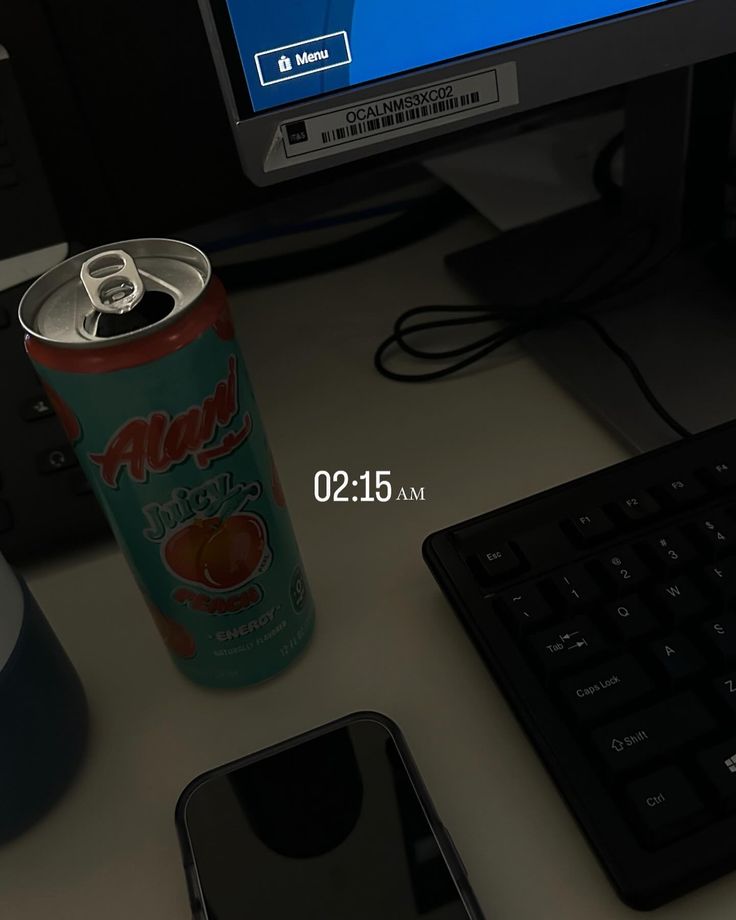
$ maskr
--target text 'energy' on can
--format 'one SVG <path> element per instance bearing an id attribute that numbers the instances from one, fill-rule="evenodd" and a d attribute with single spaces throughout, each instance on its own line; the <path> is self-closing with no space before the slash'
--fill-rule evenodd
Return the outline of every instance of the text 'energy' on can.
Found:
<path id="1" fill-rule="evenodd" d="M 227 688 L 249 684 L 271 677 L 289 664 L 307 644 L 313 629 L 314 610 L 281 488 L 234 332 L 225 293 L 203 253 L 186 243 L 154 239 L 128 241 L 77 255 L 49 271 L 32 285 L 20 304 L 20 320 L 27 333 L 26 348 L 135 575 L 164 640 L 181 670 L 196 682 Z"/>

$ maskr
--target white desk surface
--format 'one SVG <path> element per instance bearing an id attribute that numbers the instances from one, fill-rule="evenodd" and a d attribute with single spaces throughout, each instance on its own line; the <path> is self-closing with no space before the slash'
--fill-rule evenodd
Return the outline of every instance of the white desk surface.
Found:
<path id="1" fill-rule="evenodd" d="M 4 920 L 188 920 L 189 910 L 172 816 L 179 792 L 196 774 L 354 710 L 381 709 L 401 725 L 442 818 L 454 836 L 488 920 L 619 920 L 636 915 L 621 904 L 419 555 L 422 541 L 429 532 L 623 459 L 624 449 L 526 356 L 466 377 L 417 386 L 396 385 L 379 377 L 372 368 L 373 349 L 403 307 L 434 302 L 471 302 L 442 266 L 442 254 L 484 238 L 483 225 L 471 219 L 422 244 L 348 270 L 234 298 L 238 329 L 284 483 L 318 608 L 318 627 L 312 645 L 290 671 L 259 688 L 224 692 L 201 689 L 180 676 L 171 664 L 121 557 L 112 546 L 27 571 L 29 584 L 79 670 L 89 696 L 93 725 L 88 756 L 76 783 L 53 811 L 33 829 L 0 851 L 0 914 Z M 394 483 L 426 487 L 425 504 L 319 505 L 312 496 L 313 474 L 318 470 L 391 469 Z M 732 875 L 660 910 L 662 920 L 712 920 L 734 916 L 736 877 Z"/>

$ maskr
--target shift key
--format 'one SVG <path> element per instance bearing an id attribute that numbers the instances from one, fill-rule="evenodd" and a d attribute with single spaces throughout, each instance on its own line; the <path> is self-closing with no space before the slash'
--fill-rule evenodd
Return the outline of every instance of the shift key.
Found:
<path id="1" fill-rule="evenodd" d="M 608 724 L 593 732 L 592 741 L 612 771 L 619 772 L 639 766 L 657 757 L 663 757 L 713 731 L 716 726 L 715 719 L 692 692 L 678 694 L 662 702 Z"/>

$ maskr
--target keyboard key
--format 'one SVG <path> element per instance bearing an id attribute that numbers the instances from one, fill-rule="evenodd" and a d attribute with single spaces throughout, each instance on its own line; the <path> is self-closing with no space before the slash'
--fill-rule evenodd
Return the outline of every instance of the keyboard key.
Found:
<path id="1" fill-rule="evenodd" d="M 693 693 L 681 693 L 655 705 L 617 720 L 594 731 L 591 736 L 594 745 L 610 769 L 616 773 L 639 767 L 657 757 L 663 757 L 688 744 L 706 736 L 716 728 L 716 721 Z"/>
<path id="2" fill-rule="evenodd" d="M 724 661 L 736 660 L 736 616 L 727 615 L 708 621 L 704 626 L 704 635 L 712 650 Z"/>
<path id="3" fill-rule="evenodd" d="M 606 582 L 615 593 L 628 592 L 648 578 L 648 571 L 631 550 L 627 548 L 620 548 L 607 553 L 596 560 L 596 565 L 601 572 Z"/>
<path id="4" fill-rule="evenodd" d="M 718 696 L 736 716 L 736 670 L 720 677 L 713 682 L 713 688 Z"/>
<path id="5" fill-rule="evenodd" d="M 653 589 L 653 598 L 656 604 L 675 622 L 680 622 L 701 615 L 707 607 L 707 602 L 705 598 L 689 577 L 681 576 L 658 585 Z"/>
<path id="6" fill-rule="evenodd" d="M 10 510 L 10 507 L 7 502 L 0 500 L 0 533 L 7 532 L 11 530 L 13 526 L 13 521 L 12 514 Z"/>
<path id="7" fill-rule="evenodd" d="M 89 481 L 82 471 L 78 470 L 71 473 L 70 476 L 70 482 L 73 493 L 77 495 L 86 495 L 92 493 L 92 488 Z"/>
<path id="8" fill-rule="evenodd" d="M 625 705 L 635 702 L 652 690 L 653 684 L 637 662 L 631 656 L 621 656 L 617 658 L 586 670 L 561 682 L 560 689 L 563 698 L 570 709 L 579 720 L 588 722 L 599 721 Z"/>
<path id="9" fill-rule="evenodd" d="M 648 538 L 642 545 L 642 550 L 648 559 L 660 570 L 675 571 L 690 563 L 697 557 L 693 547 L 676 529 L 670 529 Z"/>
<path id="10" fill-rule="evenodd" d="M 626 788 L 626 795 L 634 808 L 648 837 L 654 842 L 663 843 L 676 837 L 688 829 L 704 810 L 704 805 L 694 788 L 678 768 L 669 765 L 644 778 L 629 784 Z"/>
<path id="11" fill-rule="evenodd" d="M 505 579 L 522 570 L 522 562 L 509 543 L 499 543 L 498 545 L 486 548 L 477 556 L 480 566 L 482 579 L 487 583 L 492 583 Z"/>
<path id="12" fill-rule="evenodd" d="M 556 594 L 562 605 L 571 611 L 589 606 L 601 598 L 601 592 L 599 586 L 582 566 L 574 566 L 553 577 L 552 584 Z"/>
<path id="13" fill-rule="evenodd" d="M 736 557 L 720 561 L 716 564 L 708 565 L 703 571 L 703 577 L 712 594 L 723 600 L 730 600 L 736 598 Z"/>
<path id="14" fill-rule="evenodd" d="M 661 511 L 661 507 L 652 496 L 645 492 L 638 492 L 624 496 L 617 501 L 615 507 L 619 515 L 628 523 L 635 524 L 649 520 L 657 516 Z"/>
<path id="15" fill-rule="evenodd" d="M 501 614 L 506 616 L 511 623 L 516 632 L 523 633 L 534 629 L 544 624 L 553 618 L 553 612 L 535 585 L 529 585 L 519 589 L 506 592 L 496 597 L 495 602 Z"/>
<path id="16" fill-rule="evenodd" d="M 603 510 L 591 510 L 575 515 L 563 522 L 563 527 L 573 538 L 578 545 L 585 546 L 599 542 L 614 533 L 616 527 Z"/>
<path id="17" fill-rule="evenodd" d="M 20 408 L 20 414 L 23 419 L 27 421 L 33 421 L 50 417 L 54 415 L 54 411 L 45 395 L 39 394 L 22 402 Z"/>
<path id="18" fill-rule="evenodd" d="M 712 463 L 703 468 L 700 473 L 703 478 L 713 489 L 720 490 L 726 490 L 736 487 L 736 462 L 729 459 L 723 459 L 718 462 Z"/>
<path id="19" fill-rule="evenodd" d="M 736 543 L 736 526 L 723 513 L 713 512 L 698 519 L 692 526 L 693 537 L 701 548 L 712 556 L 720 556 L 732 551 Z"/>
<path id="20" fill-rule="evenodd" d="M 657 640 L 651 644 L 650 648 L 659 665 L 670 681 L 677 682 L 688 680 L 700 673 L 705 666 L 705 662 L 702 656 L 685 636 L 671 635 L 663 639 Z"/>
<path id="21" fill-rule="evenodd" d="M 708 750 L 697 756 L 698 764 L 708 780 L 720 801 L 728 807 L 736 807 L 736 738 L 732 737 L 731 739 Z"/>
<path id="22" fill-rule="evenodd" d="M 72 448 L 68 446 L 57 447 L 47 450 L 37 456 L 37 465 L 39 472 L 46 474 L 53 473 L 76 466 L 78 462 Z"/>
<path id="23" fill-rule="evenodd" d="M 599 632 L 586 617 L 578 616 L 551 629 L 546 630 L 531 638 L 530 643 L 543 667 L 549 672 L 556 672 L 583 664 L 604 650 L 605 646 Z"/>
<path id="24" fill-rule="evenodd" d="M 684 477 L 671 480 L 658 489 L 667 504 L 671 507 L 679 508 L 691 505 L 703 499 L 706 495 L 706 489 L 693 477 Z"/>
<path id="25" fill-rule="evenodd" d="M 629 595 L 605 606 L 603 612 L 617 635 L 624 640 L 634 640 L 650 634 L 656 631 L 660 624 L 651 611 L 637 595 Z"/>

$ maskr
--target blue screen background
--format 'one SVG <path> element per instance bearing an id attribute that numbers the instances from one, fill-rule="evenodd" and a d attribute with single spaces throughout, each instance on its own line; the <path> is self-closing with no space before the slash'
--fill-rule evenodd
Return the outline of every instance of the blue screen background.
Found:
<path id="1" fill-rule="evenodd" d="M 490 0 L 227 0 L 254 110 L 259 111 L 502 45 L 656 5 L 660 0 Z M 269 86 L 261 86 L 254 60 L 255 53 L 344 30 L 349 34 L 353 63 Z"/>

